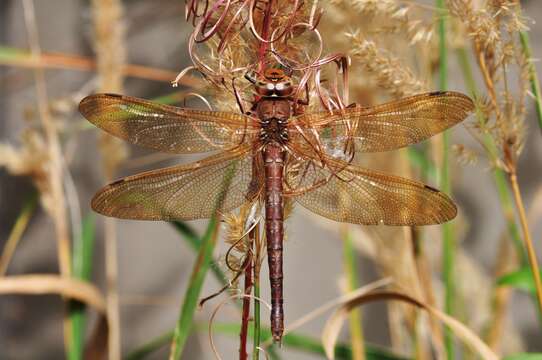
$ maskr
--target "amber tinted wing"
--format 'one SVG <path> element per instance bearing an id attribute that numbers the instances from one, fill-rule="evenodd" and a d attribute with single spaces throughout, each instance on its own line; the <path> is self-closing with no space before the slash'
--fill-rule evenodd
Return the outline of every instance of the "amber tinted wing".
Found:
<path id="1" fill-rule="evenodd" d="M 302 174 L 302 178 L 292 182 L 304 189 L 312 184 L 324 184 L 304 193 L 295 192 L 295 189 L 287 189 L 284 195 L 294 197 L 297 202 L 313 212 L 330 219 L 340 222 L 369 225 L 379 224 L 394 225 L 421 225 L 438 224 L 451 220 L 456 216 L 457 210 L 455 205 L 445 194 L 422 183 L 391 175 L 369 170 L 328 159 L 326 167 L 311 166 L 307 171 Z"/>
<path id="2" fill-rule="evenodd" d="M 263 180 L 258 176 L 253 176 L 252 164 L 254 158 L 259 159 L 247 146 L 231 152 L 225 152 L 188 165 L 175 166 L 127 177 L 104 187 L 94 197 L 92 201 L 92 208 L 99 213 L 107 216 L 128 219 L 153 220 L 186 220 L 204 218 L 208 218 L 217 212 L 224 212 L 234 209 L 247 201 L 254 199 L 261 191 Z"/>
<path id="3" fill-rule="evenodd" d="M 475 106 L 470 98 L 460 93 L 452 92 L 434 92 L 414 96 L 368 108 L 358 107 L 348 108 L 331 116 L 329 112 L 309 113 L 296 117 L 290 123 L 290 137 L 294 141 L 300 137 L 299 132 L 304 132 L 306 136 L 312 137 L 311 132 L 315 133 L 324 148 L 334 148 L 350 139 L 354 141 L 356 150 L 364 152 L 377 152 L 397 149 L 426 139 L 449 128 L 465 119 Z"/>
<path id="4" fill-rule="evenodd" d="M 182 108 L 159 104 L 132 97 L 110 94 L 96 94 L 84 98 L 79 105 L 79 109 L 83 116 L 100 128 L 115 136 L 135 144 L 169 153 L 195 153 L 235 147 L 257 133 L 256 125 L 253 119 L 245 115 L 233 113 L 208 111 Z"/>

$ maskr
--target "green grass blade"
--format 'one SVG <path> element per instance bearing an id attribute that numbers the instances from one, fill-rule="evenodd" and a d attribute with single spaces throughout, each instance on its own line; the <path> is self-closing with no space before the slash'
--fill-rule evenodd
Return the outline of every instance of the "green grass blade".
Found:
<path id="1" fill-rule="evenodd" d="M 516 354 L 507 356 L 502 359 L 504 360 L 542 360 L 542 353 L 519 353 L 521 354 Z"/>
<path id="2" fill-rule="evenodd" d="M 497 279 L 497 286 L 511 286 L 518 289 L 528 292 L 532 295 L 536 295 L 536 287 L 535 282 L 531 268 L 529 266 L 525 266 L 519 270 L 505 274 Z"/>
<path id="3" fill-rule="evenodd" d="M 199 252 L 201 247 L 201 239 L 194 229 L 191 226 L 184 222 L 179 221 L 169 222 L 182 236 L 194 251 Z M 216 266 L 216 262 L 212 262 L 211 269 L 213 273 L 216 278 L 222 285 L 226 285 L 228 282 L 228 278 L 220 268 Z"/>
<path id="4" fill-rule="evenodd" d="M 0 276 L 4 276 L 8 268 L 10 262 L 19 242 L 23 235 L 33 214 L 36 209 L 39 202 L 39 194 L 34 190 L 24 201 L 23 207 L 18 215 L 6 241 L 0 255 Z"/>
<path id="5" fill-rule="evenodd" d="M 73 270 L 72 276 L 78 279 L 90 282 L 92 273 L 92 262 L 94 253 L 95 235 L 95 216 L 91 213 L 85 217 L 83 222 L 82 231 L 75 239 L 73 246 L 72 266 Z M 68 359 L 73 360 L 78 360 L 83 359 L 86 321 L 86 307 L 82 302 L 72 301 L 69 304 L 69 308 L 71 324 L 71 341 L 68 353 Z"/>
<path id="6" fill-rule="evenodd" d="M 323 359 L 325 356 L 325 352 L 319 340 L 311 337 L 294 333 L 289 333 L 283 337 L 282 346 L 290 349 L 320 355 Z M 170 331 L 150 341 L 127 355 L 123 360 L 140 360 L 156 351 L 171 341 L 174 332 Z M 408 360 L 408 358 L 397 355 L 379 347 L 368 344 L 364 344 L 366 360 Z M 215 323 L 213 326 L 213 332 L 217 334 L 227 335 L 235 339 L 238 335 L 240 330 L 240 324 L 226 323 Z M 336 347 L 336 359 L 348 360 L 352 359 L 352 352 L 350 346 L 346 344 L 340 343 Z M 266 341 L 271 339 L 271 332 L 269 328 L 261 328 L 262 340 Z M 273 347 L 267 349 L 267 355 L 272 359 L 278 358 Z M 208 324 L 198 324 L 197 329 L 203 332 L 208 332 Z M 249 336 L 253 335 L 253 329 L 249 329 Z"/>
<path id="7" fill-rule="evenodd" d="M 218 226 L 218 222 L 216 218 L 212 218 L 202 239 L 199 253 L 195 264 L 192 273 L 183 301 L 179 318 L 175 329 L 171 347 L 170 360 L 179 359 L 181 355 L 192 326 L 194 314 L 198 304 L 201 291 L 205 277 L 213 259 L 213 253 L 216 243 Z"/>
<path id="8" fill-rule="evenodd" d="M 282 346 L 287 348 L 320 355 L 324 358 L 325 352 L 320 340 L 307 336 L 294 333 L 288 333 L 282 337 Z M 369 345 L 365 345 L 365 355 L 367 360 L 405 360 L 406 358 L 398 356 L 374 346 Z M 229 335 L 233 337 L 238 335 L 240 328 L 240 324 L 220 323 L 213 324 L 213 331 L 218 334 Z M 352 348 L 348 345 L 340 343 L 336 345 L 336 359 L 352 359 Z M 265 341 L 270 340 L 272 336 L 269 328 L 261 328 L 262 338 Z M 206 331 L 207 326 L 203 327 Z"/>
<path id="9" fill-rule="evenodd" d="M 438 178 L 438 171 L 433 162 L 429 158 L 426 149 L 422 149 L 411 146 L 407 148 L 409 163 L 415 168 L 419 169 L 421 173 L 423 179 L 427 179 L 433 181 L 431 182 L 436 182 Z"/>
<path id="10" fill-rule="evenodd" d="M 536 108 L 537 112 L 538 122 L 541 132 L 542 130 L 542 97 L 540 85 L 535 65 L 533 62 L 529 39 L 528 33 L 524 31 L 520 31 L 520 40 L 524 54 L 528 60 L 529 64 L 529 71 L 531 87 L 535 100 Z"/>
<path id="11" fill-rule="evenodd" d="M 445 312 L 453 316 L 455 285 L 454 281 L 455 245 L 455 236 L 453 227 L 451 223 L 442 224 L 443 236 L 443 275 L 445 287 Z M 446 30 L 447 26 L 446 17 L 446 8 L 444 0 L 436 0 L 437 13 L 438 19 L 439 51 L 439 88 L 443 91 L 447 90 L 448 86 L 448 52 L 446 40 Z M 442 166 L 440 173 L 440 186 L 442 191 L 447 194 L 451 194 L 450 163 L 450 135 L 448 130 L 443 133 L 443 151 Z M 447 358 L 450 360 L 454 359 L 453 337 L 449 329 L 445 330 L 445 345 L 447 353 Z"/>
<path id="12" fill-rule="evenodd" d="M 140 360 L 151 354 L 169 343 L 173 338 L 174 331 L 170 331 L 155 338 L 144 344 L 124 357 L 124 360 Z"/>
<path id="13" fill-rule="evenodd" d="M 352 291 L 360 287 L 358 275 L 357 271 L 358 267 L 357 260 L 357 255 L 354 249 L 352 238 L 347 226 L 344 226 L 343 238 L 344 248 L 344 267 L 348 285 L 348 291 Z M 349 315 L 350 341 L 353 351 L 352 355 L 354 360 L 364 360 L 364 347 L 361 309 L 353 309 Z"/>

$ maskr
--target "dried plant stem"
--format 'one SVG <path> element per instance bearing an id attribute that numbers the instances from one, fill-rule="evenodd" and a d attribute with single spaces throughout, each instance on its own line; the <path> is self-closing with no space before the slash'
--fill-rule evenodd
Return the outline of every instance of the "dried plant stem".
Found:
<path id="1" fill-rule="evenodd" d="M 97 65 L 100 81 L 100 91 L 115 92 L 122 92 L 123 70 L 125 57 L 124 38 L 124 28 L 122 24 L 123 7 L 120 0 L 92 0 L 92 4 L 95 40 L 95 48 L 97 56 Z M 107 290 L 107 317 L 109 326 L 108 339 L 108 359 L 121 359 L 121 345 L 118 282 L 117 237 L 115 220 L 106 218 L 104 235 L 105 247 L 105 259 Z M 111 153 L 120 152 L 120 146 L 115 143 L 116 139 L 104 134 L 100 140 L 100 150 L 102 154 L 102 161 L 107 180 L 112 180 L 120 158 L 115 158 Z"/>
<path id="2" fill-rule="evenodd" d="M 48 180 L 50 184 L 52 198 L 54 206 L 52 210 L 52 215 L 55 227 L 59 267 L 62 277 L 69 277 L 71 272 L 71 260 L 70 239 L 66 208 L 66 202 L 63 187 L 63 161 L 60 143 L 57 131 L 48 107 L 48 99 L 45 79 L 45 75 L 43 69 L 35 68 L 34 73 L 39 114 L 45 133 L 47 141 L 48 161 Z M 23 5 L 25 21 L 31 53 L 33 57 L 39 57 L 41 53 L 33 0 L 24 0 Z M 67 354 L 71 341 L 70 334 L 71 326 L 71 322 L 66 310 L 63 321 L 64 333 L 64 341 Z"/>
<path id="3" fill-rule="evenodd" d="M 443 274 L 445 286 L 445 303 L 444 305 L 446 314 L 453 316 L 455 287 L 454 280 L 455 246 L 455 236 L 452 224 L 448 223 L 442 225 L 443 235 L 443 251 L 442 255 L 443 263 Z M 446 17 L 445 19 L 446 8 L 443 0 L 436 0 L 436 6 L 438 10 L 439 58 L 439 86 L 442 91 L 447 90 L 448 74 L 448 53 L 446 41 Z M 449 147 L 450 143 L 449 132 L 445 131 L 442 135 L 442 160 L 440 176 L 441 181 L 440 186 L 442 191 L 447 194 L 451 194 L 450 167 L 450 160 Z M 445 345 L 448 360 L 454 359 L 454 353 L 453 338 L 449 329 L 446 329 L 445 336 Z"/>
<path id="4" fill-rule="evenodd" d="M 513 289 L 510 287 L 504 287 L 500 286 L 495 288 L 493 294 L 491 319 L 489 323 L 486 339 L 488 346 L 496 352 L 498 352 L 502 341 L 502 337 L 504 334 L 504 330 L 508 306 Z M 497 255 L 497 262 L 494 273 L 497 279 L 511 270 L 512 264 L 511 258 L 509 255 L 511 245 L 507 238 L 503 236 L 500 241 L 498 254 Z"/>
<path id="5" fill-rule="evenodd" d="M 265 8 L 264 13 L 262 24 L 262 38 L 269 41 L 270 34 L 271 16 L 274 0 L 268 0 Z M 263 71 L 265 64 L 265 58 L 268 47 L 268 43 L 264 42 L 261 42 L 258 54 L 259 71 Z"/>
<path id="6" fill-rule="evenodd" d="M 248 360 L 247 346 L 248 330 L 249 324 L 250 310 L 250 306 L 251 298 L 247 296 L 243 297 L 241 330 L 240 333 L 240 339 L 239 360 Z M 247 257 L 245 261 L 245 270 L 244 295 L 250 295 L 252 290 L 253 284 L 253 258 L 251 249 L 249 249 L 246 255 Z M 254 231 L 252 229 L 251 233 Z"/>
<path id="7" fill-rule="evenodd" d="M 16 67 L 54 69 L 65 69 L 83 71 L 95 71 L 97 68 L 97 62 L 86 57 L 68 54 L 54 53 L 41 53 L 39 57 L 32 56 L 25 51 L 15 48 L 0 46 L 0 65 L 4 65 Z M 176 77 L 177 72 L 168 70 L 133 64 L 125 64 L 121 71 L 124 76 L 163 82 L 169 82 Z M 197 81 L 196 79 L 187 75 L 180 79 L 179 83 L 185 85 L 195 85 Z"/>
<path id="8" fill-rule="evenodd" d="M 0 259 L 0 277 L 4 276 L 17 246 L 38 203 L 38 198 L 37 194 L 33 194 L 25 203 L 14 225 L 4 246 Z"/>
<path id="9" fill-rule="evenodd" d="M 542 285 L 539 267 L 528 224 L 522 197 L 519 188 L 515 167 L 509 173 L 509 178 L 512 188 L 517 209 L 523 233 L 525 245 L 534 279 L 539 306 L 542 312 Z"/>
<path id="10" fill-rule="evenodd" d="M 535 98 L 536 107 L 538 119 L 538 123 L 542 132 L 542 94 L 535 65 L 533 62 L 529 40 L 528 33 L 524 31 L 520 31 L 520 39 L 522 46 L 523 51 L 529 63 L 529 73 L 532 91 Z"/>
<path id="11" fill-rule="evenodd" d="M 431 268 L 427 257 L 424 253 L 421 238 L 421 229 L 417 227 L 410 227 L 413 253 L 417 273 L 419 280 L 422 293 L 422 297 L 430 306 L 436 306 L 436 301 L 434 291 L 431 280 Z M 429 324 L 431 332 L 431 337 L 437 358 L 442 359 L 444 352 L 442 329 L 436 320 L 432 318 L 429 319 Z"/>
<path id="12" fill-rule="evenodd" d="M 253 269 L 254 305 L 254 319 L 253 342 L 253 347 L 252 360 L 259 360 L 259 350 L 261 338 L 261 330 L 260 307 L 260 277 L 261 263 L 260 259 L 261 255 L 261 241 L 259 229 L 259 226 L 256 226 L 254 230 L 254 245 L 255 253 L 253 265 Z"/>
<path id="13" fill-rule="evenodd" d="M 493 175 L 499 199 L 507 225 L 507 229 L 510 237 L 514 243 L 516 252 L 521 264 L 527 266 L 528 262 L 514 214 L 514 209 L 506 178 L 505 172 L 500 168 L 495 166 L 493 170 Z M 476 99 L 479 93 L 474 78 L 471 65 L 465 48 L 461 47 L 457 49 L 458 61 L 462 70 L 466 86 L 471 96 Z M 498 159 L 497 151 L 495 143 L 490 135 L 486 134 L 482 139 L 485 148 L 491 162 L 496 163 Z M 480 110 L 477 110 L 476 115 L 479 123 L 486 123 L 484 116 Z"/>
<path id="14" fill-rule="evenodd" d="M 357 272 L 357 268 L 356 253 L 354 249 L 350 232 L 348 230 L 348 225 L 342 225 L 342 234 L 344 250 L 344 265 L 347 283 L 347 291 L 350 292 L 360 287 Z M 352 360 L 365 360 L 365 350 L 363 333 L 361 311 L 358 309 L 354 309 L 349 315 L 350 341 L 352 348 Z"/>
<path id="15" fill-rule="evenodd" d="M 70 243 L 65 202 L 65 198 L 62 184 L 63 174 L 61 149 L 58 134 L 48 107 L 47 93 L 44 73 L 42 69 L 35 69 L 34 73 L 35 77 L 38 105 L 40 117 L 47 137 L 50 167 L 49 171 L 50 183 L 53 199 L 55 205 L 53 214 L 57 236 L 59 264 L 61 274 L 68 277 L 70 273 Z M 39 57 L 41 52 L 38 39 L 38 32 L 35 20 L 34 5 L 32 0 L 23 0 L 25 18 L 31 51 L 32 56 Z"/>

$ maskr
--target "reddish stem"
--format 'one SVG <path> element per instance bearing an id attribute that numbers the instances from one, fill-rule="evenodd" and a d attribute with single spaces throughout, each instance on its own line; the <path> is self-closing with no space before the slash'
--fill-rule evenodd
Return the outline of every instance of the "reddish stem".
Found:
<path id="1" fill-rule="evenodd" d="M 250 302 L 252 300 L 248 297 L 243 297 L 242 317 L 242 321 L 240 335 L 240 341 L 239 360 L 248 360 L 247 345 L 248 329 L 250 310 Z M 244 295 L 250 295 L 252 290 L 253 282 L 253 260 L 251 248 L 247 250 L 247 258 L 245 262 L 245 274 Z M 253 234 L 252 230 L 249 235 L 249 236 Z"/>
<path id="2" fill-rule="evenodd" d="M 274 0 L 268 0 L 267 4 L 265 9 L 264 16 L 262 23 L 262 29 L 261 33 L 263 39 L 269 41 L 269 33 L 271 22 L 271 13 Z M 265 61 L 265 55 L 268 48 L 269 44 L 268 42 L 262 42 L 260 46 L 258 55 L 259 71 L 260 72 L 264 71 Z"/>

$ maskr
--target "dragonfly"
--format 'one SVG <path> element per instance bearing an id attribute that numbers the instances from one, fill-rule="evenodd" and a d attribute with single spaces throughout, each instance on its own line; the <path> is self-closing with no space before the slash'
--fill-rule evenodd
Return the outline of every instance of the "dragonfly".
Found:
<path id="1" fill-rule="evenodd" d="M 82 115 L 92 123 L 110 134 L 134 144 L 172 154 L 212 153 L 203 160 L 145 172 L 117 180 L 98 191 L 91 201 L 92 209 L 106 216 L 124 219 L 173 221 L 210 218 L 236 209 L 245 204 L 261 204 L 265 211 L 265 231 L 272 305 L 270 318 L 273 340 L 280 343 L 284 331 L 283 270 L 284 201 L 292 201 L 317 214 L 338 222 L 367 225 L 419 226 L 445 223 L 457 215 L 456 205 L 447 195 L 424 183 L 356 166 L 353 160 L 355 154 L 389 151 L 420 142 L 461 122 L 472 112 L 474 105 L 469 97 L 457 92 L 430 92 L 370 107 L 355 105 L 332 111 L 305 112 L 307 102 L 299 100 L 293 78 L 283 69 L 270 67 L 255 75 L 246 77 L 253 83 L 254 98 L 249 112 L 226 112 L 194 109 L 160 104 L 138 98 L 113 94 L 95 94 L 82 99 L 79 108 Z"/>

